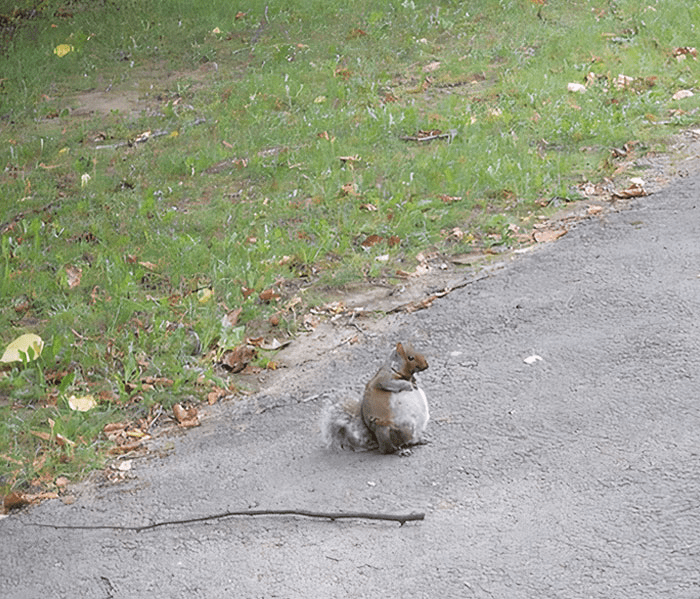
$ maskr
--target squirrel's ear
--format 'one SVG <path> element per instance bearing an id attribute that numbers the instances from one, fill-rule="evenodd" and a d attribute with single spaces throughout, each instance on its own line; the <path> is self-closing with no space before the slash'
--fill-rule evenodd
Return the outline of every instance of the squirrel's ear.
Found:
<path id="1" fill-rule="evenodd" d="M 396 350 L 400 355 L 404 355 L 405 353 L 403 346 L 401 342 L 398 342 L 396 346 Z"/>

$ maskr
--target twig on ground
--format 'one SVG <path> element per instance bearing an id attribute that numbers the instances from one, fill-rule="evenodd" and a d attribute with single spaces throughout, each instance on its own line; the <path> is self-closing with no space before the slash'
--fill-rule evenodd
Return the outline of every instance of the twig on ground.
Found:
<path id="1" fill-rule="evenodd" d="M 319 512 L 304 510 L 236 510 L 213 515 L 177 520 L 171 520 L 138 526 L 104 525 L 66 525 L 46 523 L 30 522 L 24 524 L 39 527 L 74 530 L 109 530 L 141 532 L 167 526 L 179 525 L 217 520 L 230 517 L 241 516 L 292 515 L 308 517 L 328 519 L 332 521 L 343 519 L 363 519 L 392 521 L 399 522 L 402 527 L 406 522 L 424 520 L 425 513 L 414 513 L 402 515 L 358 512 Z"/>

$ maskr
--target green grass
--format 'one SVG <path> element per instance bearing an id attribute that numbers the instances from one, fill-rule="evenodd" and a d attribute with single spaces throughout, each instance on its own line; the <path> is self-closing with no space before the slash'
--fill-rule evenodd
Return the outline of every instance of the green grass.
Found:
<path id="1" fill-rule="evenodd" d="M 578 183 L 601 180 L 616 168 L 609 149 L 635 139 L 638 154 L 661 145 L 668 134 L 697 122 L 698 96 L 673 102 L 673 92 L 698 86 L 699 64 L 691 55 L 678 61 L 673 49 L 693 45 L 700 7 L 694 0 L 673 2 L 593 1 L 534 3 L 528 0 L 429 3 L 391 0 L 345 4 L 310 0 L 288 3 L 252 0 L 239 8 L 228 2 L 196 3 L 172 0 L 141 2 L 24 1 L 39 13 L 5 11 L 0 89 L 0 300 L 0 341 L 5 345 L 24 332 L 38 333 L 47 343 L 40 360 L 0 371 L 0 491 L 49 488 L 57 476 L 73 478 L 102 463 L 110 444 L 100 432 L 108 421 L 146 422 L 158 408 L 202 399 L 213 385 L 236 387 L 237 381 L 216 366 L 222 351 L 262 332 L 281 338 L 297 332 L 299 310 L 326 289 L 356 280 L 393 277 L 397 269 L 408 270 L 417 252 L 431 247 L 448 254 L 515 245 L 514 226 L 527 231 L 553 197 L 576 200 Z M 407 142 L 400 138 L 433 128 L 454 133 L 453 141 Z M 68 395 L 95 395 L 99 406 L 82 414 L 67 407 Z M 83 98 L 95 105 L 120 98 L 122 102 L 93 115 L 75 112 Z M 568 82 L 584 83 L 589 72 L 597 75 L 583 95 L 566 92 Z M 222 316 L 240 307 L 239 329 L 222 329 Z M 64 435 L 77 444 L 63 447 L 30 431 Z M 281 296 L 278 301 L 262 302 L 257 294 L 273 287 Z M 613 83 L 620 73 L 634 81 L 620 90 Z M 455 226 L 465 233 L 461 241 L 445 238 Z M 361 243 L 372 234 L 383 240 L 367 249 Z M 283 308 L 297 294 L 303 299 L 294 311 Z M 278 315 L 281 323 L 268 331 L 266 318 Z M 53 52 L 62 43 L 72 48 L 64 57 Z M 132 141 L 149 130 L 152 136 L 145 144 Z M 272 356 L 262 355 L 257 363 L 267 366 Z M 80 269 L 79 285 L 69 277 Z"/>

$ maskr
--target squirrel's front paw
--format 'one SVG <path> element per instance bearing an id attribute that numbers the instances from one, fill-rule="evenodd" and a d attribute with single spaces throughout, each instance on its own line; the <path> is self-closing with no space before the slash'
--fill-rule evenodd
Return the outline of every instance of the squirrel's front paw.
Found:
<path id="1" fill-rule="evenodd" d="M 404 447 L 397 452 L 397 455 L 401 457 L 407 457 L 411 456 L 413 452 L 411 448 L 407 447 Z"/>

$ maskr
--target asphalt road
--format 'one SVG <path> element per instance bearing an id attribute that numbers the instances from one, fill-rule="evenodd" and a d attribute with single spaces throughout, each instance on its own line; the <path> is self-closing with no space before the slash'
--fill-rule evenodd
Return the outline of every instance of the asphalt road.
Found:
<path id="1" fill-rule="evenodd" d="M 54 500 L 0 520 L 0 596 L 5 598 L 216 597 L 548 598 L 699 598 L 700 585 L 700 178 L 687 178 L 654 195 L 625 204 L 625 209 L 577 224 L 568 235 L 435 302 L 431 309 L 389 318 L 359 345 L 345 345 L 291 373 L 285 384 L 244 403 L 226 403 L 213 410 L 201 427 L 154 444 L 174 451 L 135 461 L 126 483 L 84 485 L 72 506 Z M 318 443 L 317 422 L 323 400 L 357 394 L 397 339 L 408 338 L 429 357 L 430 366 L 421 379 L 431 407 L 430 442 L 406 458 L 368 453 L 328 453 Z M 404 524 L 356 519 L 331 521 L 294 516 L 242 516 L 142 530 L 40 528 L 31 524 L 136 526 L 153 522 L 205 516 L 238 509 L 294 509 L 388 513 L 425 512 L 425 520 Z"/>

